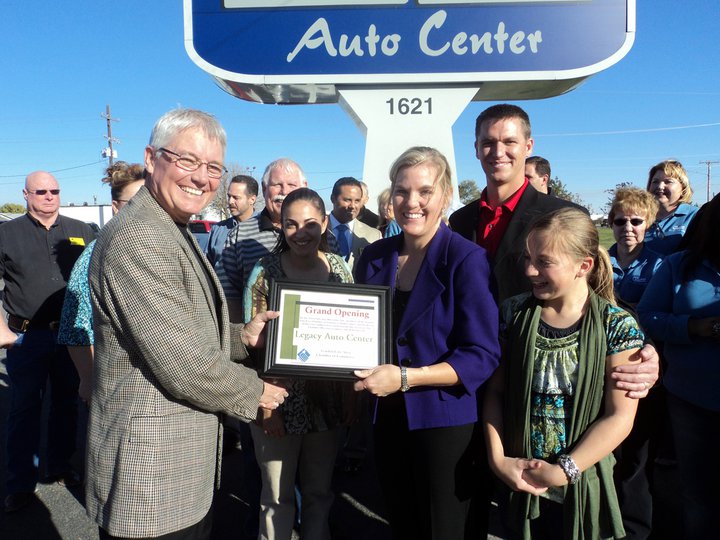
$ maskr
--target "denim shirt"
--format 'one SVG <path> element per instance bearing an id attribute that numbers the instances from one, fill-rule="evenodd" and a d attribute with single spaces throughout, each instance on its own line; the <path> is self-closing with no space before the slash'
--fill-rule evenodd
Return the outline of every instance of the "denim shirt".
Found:
<path id="1" fill-rule="evenodd" d="M 717 388 L 720 381 L 720 343 L 712 339 L 688 335 L 688 320 L 692 318 L 720 317 L 720 270 L 704 260 L 685 280 L 684 271 L 687 252 L 683 251 L 667 257 L 651 280 L 637 308 L 641 325 L 652 338 L 664 341 L 663 355 L 667 362 L 668 367 L 663 377 L 663 383 L 670 393 L 690 403 L 720 413 L 720 393 Z"/>
<path id="2" fill-rule="evenodd" d="M 608 250 L 610 256 L 613 269 L 614 287 L 616 296 L 628 304 L 635 305 L 640 299 L 651 278 L 662 262 L 662 256 L 649 248 L 643 244 L 639 256 L 625 268 L 621 268 L 617 260 L 617 244 L 615 244 Z"/>
<path id="3" fill-rule="evenodd" d="M 675 251 L 686 231 L 689 224 L 693 219 L 698 208 L 686 203 L 681 203 L 673 213 L 666 217 L 654 223 L 646 230 L 644 244 L 655 252 L 663 256 L 667 255 Z"/>
<path id="4" fill-rule="evenodd" d="M 206 254 L 212 266 L 215 267 L 218 262 L 222 259 L 222 251 L 224 250 L 229 231 L 233 229 L 239 222 L 232 216 L 228 218 L 212 225 L 210 232 L 206 249 Z"/>

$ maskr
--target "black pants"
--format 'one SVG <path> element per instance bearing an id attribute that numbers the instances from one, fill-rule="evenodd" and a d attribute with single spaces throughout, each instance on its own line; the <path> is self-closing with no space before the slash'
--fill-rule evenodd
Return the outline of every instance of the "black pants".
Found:
<path id="1" fill-rule="evenodd" d="M 653 529 L 653 523 L 657 521 L 658 516 L 653 517 L 654 465 L 660 442 L 669 422 L 666 408 L 664 388 L 659 387 L 652 390 L 647 397 L 639 401 L 638 408 L 632 431 L 615 452 L 617 463 L 614 473 L 614 478 L 624 524 L 628 540 L 645 540 L 650 537 Z"/>
<path id="2" fill-rule="evenodd" d="M 481 494 L 486 492 L 487 478 L 481 474 L 486 468 L 481 436 L 475 424 L 410 431 L 407 426 L 407 418 L 402 394 L 395 394 L 381 399 L 374 431 L 376 462 L 394 540 L 461 540 L 487 537 L 487 497 L 483 502 Z"/>
<path id="3" fill-rule="evenodd" d="M 720 469 L 716 463 L 717 452 L 720 447 L 720 411 L 715 411 L 697 406 L 681 399 L 668 392 L 667 402 L 676 452 L 681 482 L 680 489 L 683 520 L 683 538 L 687 540 L 702 540 L 718 537 L 718 512 L 720 508 Z"/>

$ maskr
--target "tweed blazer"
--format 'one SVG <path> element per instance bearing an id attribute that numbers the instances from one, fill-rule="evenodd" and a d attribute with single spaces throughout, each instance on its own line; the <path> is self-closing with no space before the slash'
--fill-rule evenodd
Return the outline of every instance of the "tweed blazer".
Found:
<path id="1" fill-rule="evenodd" d="M 508 298 L 531 290 L 530 282 L 525 275 L 523 266 L 526 239 L 532 222 L 536 217 L 564 207 L 575 207 L 587 213 L 586 209 L 571 202 L 539 192 L 529 184 L 517 204 L 491 265 L 499 304 Z M 453 230 L 465 238 L 473 242 L 477 242 L 477 230 L 480 217 L 480 200 L 477 199 L 453 213 L 449 218 L 450 226 Z"/>
<path id="2" fill-rule="evenodd" d="M 229 323 L 226 302 L 215 274 L 192 236 L 189 242 L 144 186 L 122 211 L 101 230 L 91 261 L 89 275 L 95 327 L 95 359 L 93 389 L 88 429 L 86 506 L 89 516 L 113 536 L 135 538 L 162 535 L 191 526 L 201 520 L 210 508 L 219 468 L 222 430 L 216 412 L 225 412 L 247 421 L 255 418 L 263 386 L 254 371 L 234 362 L 248 354 L 240 340 L 240 328 Z"/>
<path id="3" fill-rule="evenodd" d="M 498 366 L 500 353 L 498 334 L 499 317 L 497 307 L 488 286 L 490 272 L 485 250 L 460 237 L 442 224 L 431 241 L 418 273 L 403 316 L 393 343 L 400 365 L 415 368 L 446 362 L 452 365 L 462 384 L 448 387 L 416 387 L 403 394 L 410 429 L 456 426 L 477 421 L 477 391 Z M 401 234 L 374 243 L 365 249 L 355 268 L 356 283 L 395 286 L 397 262 L 405 235 Z"/>

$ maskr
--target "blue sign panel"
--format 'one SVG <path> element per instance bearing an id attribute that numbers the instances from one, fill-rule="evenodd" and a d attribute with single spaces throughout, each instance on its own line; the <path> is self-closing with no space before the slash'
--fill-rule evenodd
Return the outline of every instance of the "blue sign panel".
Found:
<path id="1" fill-rule="evenodd" d="M 195 62 L 226 85 L 258 90 L 260 94 L 278 93 L 277 85 L 311 85 L 323 93 L 329 90 L 322 85 L 355 84 L 481 83 L 504 81 L 578 80 L 604 69 L 624 56 L 633 43 L 635 0 L 455 0 L 185 0 L 186 49 Z"/>

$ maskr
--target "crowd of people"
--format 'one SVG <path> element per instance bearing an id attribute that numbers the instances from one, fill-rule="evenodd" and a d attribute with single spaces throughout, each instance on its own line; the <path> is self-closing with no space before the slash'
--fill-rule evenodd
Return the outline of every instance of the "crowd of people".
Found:
<path id="1" fill-rule="evenodd" d="M 89 226 L 59 215 L 60 186 L 49 172 L 33 172 L 26 181 L 27 214 L 0 227 L 0 277 L 4 278 L 7 321 L 0 319 L 0 345 L 6 349 L 11 394 L 5 512 L 18 512 L 33 500 L 38 475 L 72 486 L 82 481 L 71 468 L 78 398 L 89 409 L 85 475 L 85 505 L 102 538 L 210 538 L 224 434 L 237 436 L 243 457 L 243 494 L 249 509 L 240 538 L 289 540 L 295 527 L 306 540 L 329 540 L 335 461 L 344 459 L 346 470 L 367 474 L 361 463 L 372 446 L 392 538 L 440 540 L 487 538 L 491 499 L 499 504 L 505 538 L 648 538 L 653 532 L 653 464 L 658 446 L 669 429 L 679 470 L 684 538 L 712 538 L 718 473 L 699 458 L 719 443 L 720 321 L 720 197 L 697 210 L 685 169 L 678 161 L 666 160 L 651 168 L 646 187 L 618 189 L 608 215 L 616 243 L 606 251 L 600 244 L 598 230 L 584 208 L 554 196 L 549 187 L 550 163 L 534 153 L 530 119 L 520 107 L 502 104 L 486 108 L 475 121 L 475 151 L 486 180 L 481 197 L 450 214 L 453 175 L 446 158 L 436 149 L 417 145 L 402 153 L 389 168 L 389 187 L 378 195 L 378 216 L 368 208 L 368 186 L 352 177 L 339 178 L 333 187 L 329 212 L 297 162 L 283 157 L 267 165 L 260 182 L 245 174 L 228 179 L 228 219 L 214 225 L 204 253 L 186 226 L 212 200 L 225 176 L 226 133 L 214 116 L 192 109 L 173 109 L 155 122 L 142 164 L 117 163 L 107 170 L 115 217 L 95 236 Z M 267 323 L 280 315 L 270 307 L 269 290 L 275 280 L 381 286 L 390 289 L 390 357 L 375 368 L 354 371 L 352 381 L 265 376 L 262 367 Z M 42 399 L 48 378 L 52 389 L 48 451 L 37 467 Z M 266 206 L 254 209 L 260 189 Z"/>

